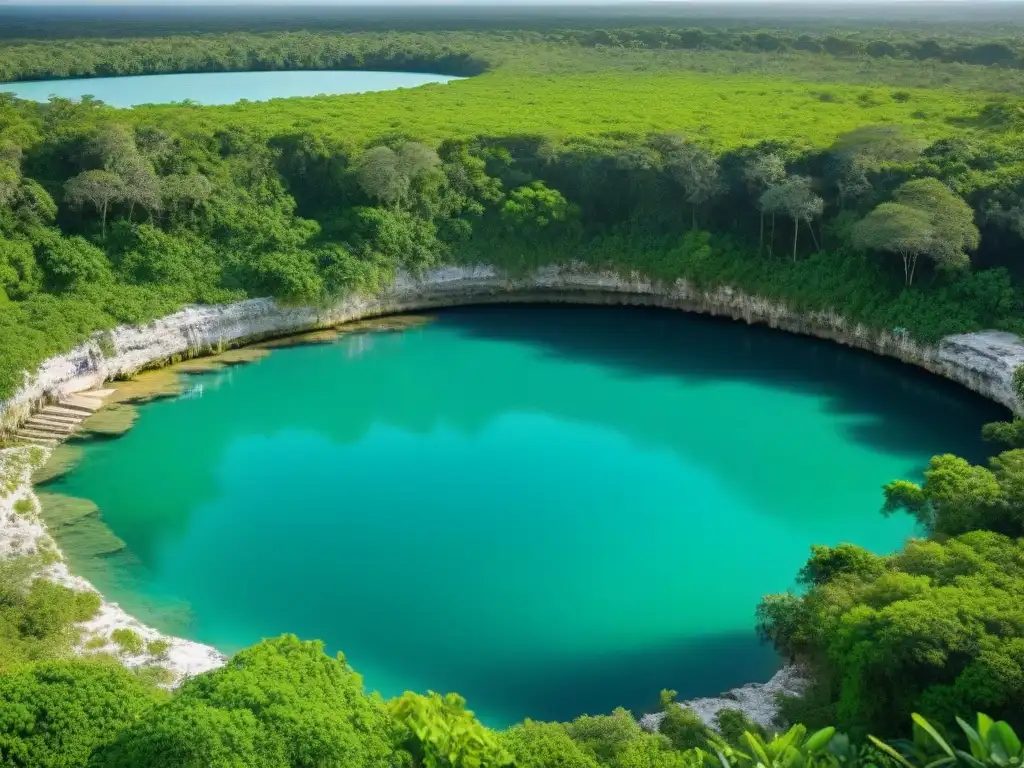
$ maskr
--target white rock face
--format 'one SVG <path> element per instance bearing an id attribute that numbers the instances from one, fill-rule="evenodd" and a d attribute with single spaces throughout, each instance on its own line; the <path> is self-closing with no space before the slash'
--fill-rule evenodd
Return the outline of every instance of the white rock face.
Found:
<path id="1" fill-rule="evenodd" d="M 778 712 L 777 697 L 781 695 L 798 696 L 806 689 L 809 680 L 801 669 L 793 665 L 782 667 L 767 683 L 750 683 L 723 693 L 720 697 L 702 698 L 679 702 L 678 706 L 693 710 L 707 726 L 714 727 L 717 714 L 723 709 L 737 709 L 745 713 L 751 720 L 767 729 L 771 729 Z M 652 732 L 657 732 L 664 717 L 664 713 L 650 713 L 641 718 L 640 726 Z"/>
<path id="2" fill-rule="evenodd" d="M 910 362 L 958 382 L 1012 409 L 1019 409 L 1010 381 L 1015 367 L 1024 362 L 1024 342 L 1013 334 L 990 331 L 948 337 L 935 346 L 919 345 L 902 335 L 871 331 L 830 312 L 803 315 L 790 310 L 783 304 L 729 289 L 699 290 L 682 280 L 670 284 L 656 283 L 636 274 L 628 278 L 612 273 L 551 266 L 521 278 L 510 278 L 489 267 L 448 267 L 430 271 L 421 276 L 399 275 L 389 289 L 377 297 L 351 296 L 330 307 L 284 307 L 269 299 L 255 299 L 228 305 L 190 307 L 141 327 L 122 327 L 96 337 L 70 352 L 47 360 L 12 398 L 0 404 L 0 426 L 10 428 L 23 421 L 40 401 L 96 386 L 103 381 L 179 355 L 198 354 L 236 343 L 332 326 L 347 321 L 389 313 L 458 304 L 548 299 L 563 302 L 644 304 L 724 316 L 832 340 Z M 102 349 L 114 350 L 105 356 Z"/>
<path id="3" fill-rule="evenodd" d="M 937 347 L 938 359 L 953 370 L 960 370 L 977 377 L 975 385 L 969 387 L 1016 411 L 1021 409 L 1012 386 L 1012 376 L 1015 369 L 1024 363 L 1024 344 L 1018 336 L 1010 333 L 990 330 L 976 333 L 952 335 L 943 339 Z"/>

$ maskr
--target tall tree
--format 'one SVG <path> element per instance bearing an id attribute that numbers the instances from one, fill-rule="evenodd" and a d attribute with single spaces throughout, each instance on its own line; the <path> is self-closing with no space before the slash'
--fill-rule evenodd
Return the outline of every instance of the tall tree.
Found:
<path id="1" fill-rule="evenodd" d="M 905 183 L 894 193 L 897 202 L 924 210 L 930 214 L 935 228 L 935 240 L 930 256 L 939 266 L 954 267 L 964 266 L 970 262 L 966 252 L 976 249 L 980 243 L 980 234 L 974 220 L 974 212 L 970 206 L 937 178 L 922 178 Z"/>
<path id="2" fill-rule="evenodd" d="M 895 202 L 882 203 L 853 227 L 853 243 L 862 249 L 885 251 L 899 255 L 903 261 L 906 286 L 912 285 L 918 258 L 923 255 L 942 267 L 963 267 L 970 261 L 966 251 L 975 249 L 980 243 L 980 234 L 975 224 L 973 210 L 938 179 L 924 178 L 904 183 L 895 194 Z"/>
<path id="3" fill-rule="evenodd" d="M 115 123 L 103 125 L 89 143 L 89 150 L 97 158 L 104 169 L 116 173 L 122 173 L 124 169 L 138 154 L 133 128 L 124 125 Z"/>
<path id="4" fill-rule="evenodd" d="M 162 206 L 163 199 L 160 179 L 156 175 L 150 163 L 141 156 L 136 156 L 126 163 L 121 174 L 124 190 L 124 199 L 129 205 L 129 220 L 131 220 L 135 206 L 141 206 L 151 218 Z"/>
<path id="5" fill-rule="evenodd" d="M 101 216 L 102 233 L 105 240 L 107 216 L 110 206 L 125 199 L 125 185 L 123 180 L 118 174 L 104 170 L 88 170 L 70 179 L 65 184 L 66 199 L 73 207 L 80 207 L 88 203 L 95 207 Z"/>
<path id="6" fill-rule="evenodd" d="M 328 658 L 320 642 L 302 642 L 293 636 L 283 636 L 243 650 L 221 668 L 188 680 L 169 704 L 156 708 L 125 730 L 90 766 L 97 768 L 137 768 L 145 765 L 166 768 L 192 768 L 196 766 L 259 766 L 269 768 L 328 766 L 335 768 L 391 768 L 396 765 L 393 746 L 394 724 L 381 701 L 364 693 L 362 678 L 349 668 L 343 657 Z"/>
<path id="7" fill-rule="evenodd" d="M 11 163 L 0 161 L 0 206 L 5 206 L 13 201 L 16 195 L 21 179 L 19 168 Z"/>
<path id="8" fill-rule="evenodd" d="M 797 254 L 799 229 L 802 222 L 806 224 L 816 245 L 818 244 L 812 225 L 813 220 L 821 216 L 824 209 L 824 200 L 814 193 L 811 178 L 804 176 L 790 176 L 786 180 L 767 189 L 761 197 L 761 205 L 763 209 L 775 213 L 784 213 L 793 220 L 794 230 L 792 257 L 795 262 Z"/>
<path id="9" fill-rule="evenodd" d="M 148 687 L 136 676 L 116 662 L 87 662 L 76 660 L 59 660 L 24 666 L 11 673 L 0 675 L 0 754 L 5 765 L 38 768 L 50 766 L 85 766 L 94 752 L 112 742 L 123 729 L 133 724 L 163 698 L 156 690 Z"/>
<path id="10" fill-rule="evenodd" d="M 827 171 L 836 187 L 839 207 L 843 208 L 850 202 L 867 196 L 874 190 L 869 175 L 880 171 L 887 166 L 911 162 L 920 155 L 924 145 L 919 139 L 906 136 L 898 126 L 865 126 L 839 135 L 830 148 L 830 161 L 827 165 Z"/>
<path id="11" fill-rule="evenodd" d="M 724 191 L 719 162 L 713 153 L 708 149 L 679 136 L 669 135 L 661 135 L 653 139 L 655 148 L 660 152 L 664 169 L 667 175 L 683 188 L 686 201 L 691 205 L 691 225 L 694 230 L 698 225 L 698 210 Z"/>
<path id="12" fill-rule="evenodd" d="M 786 177 L 786 170 L 785 163 L 781 156 L 776 153 L 762 153 L 749 160 L 743 169 L 744 177 L 748 185 L 757 195 L 756 203 L 759 213 L 759 245 L 758 254 L 762 252 L 764 243 L 765 217 L 766 212 L 761 199 L 765 191 L 772 186 L 781 183 Z"/>
<path id="13" fill-rule="evenodd" d="M 359 184 L 366 194 L 394 207 L 401 207 L 408 199 L 413 182 L 438 167 L 440 163 L 437 153 L 424 145 L 412 142 L 406 142 L 396 151 L 386 146 L 380 146 L 369 149 L 360 159 L 356 167 Z"/>
<path id="14" fill-rule="evenodd" d="M 193 172 L 185 174 L 170 174 L 160 179 L 160 189 L 162 200 L 162 207 L 170 209 L 176 209 L 180 207 L 194 207 L 206 201 L 213 192 L 213 185 L 207 177 L 200 173 Z"/>
<path id="15" fill-rule="evenodd" d="M 902 258 L 906 285 L 910 286 L 913 280 L 917 262 L 920 255 L 928 253 L 935 236 L 932 219 L 926 211 L 899 203 L 887 202 L 879 205 L 866 217 L 855 225 L 853 231 L 853 242 L 856 247 L 867 250 L 882 250 L 897 254 Z"/>
<path id="16" fill-rule="evenodd" d="M 962 712 L 988 710 L 994 717 L 1019 722 L 1024 700 L 1024 574 L 1024 540 L 978 530 L 939 542 L 912 538 L 902 551 L 871 564 L 872 556 L 859 557 L 852 567 L 826 573 L 802 595 L 768 596 L 759 610 L 762 631 L 788 653 L 798 652 L 813 665 L 816 682 L 805 700 L 815 702 L 815 711 L 846 732 L 891 735 L 907 712 L 918 712 L 945 724 Z M 948 500 L 958 505 L 969 500 L 959 495 L 976 480 L 956 470 Z"/>

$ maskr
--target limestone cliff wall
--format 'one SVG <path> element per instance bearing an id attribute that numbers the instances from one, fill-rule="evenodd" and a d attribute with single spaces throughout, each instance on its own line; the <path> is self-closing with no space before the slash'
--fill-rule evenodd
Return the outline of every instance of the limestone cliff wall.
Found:
<path id="1" fill-rule="evenodd" d="M 797 314 L 782 303 L 728 289 L 701 290 L 683 280 L 668 284 L 651 281 L 638 275 L 629 278 L 581 269 L 550 267 L 522 277 L 509 277 L 489 267 L 435 269 L 419 277 L 401 275 L 379 296 L 352 296 L 327 307 L 286 307 L 264 298 L 223 305 L 189 307 L 143 326 L 121 327 L 95 338 L 71 351 L 47 360 L 12 398 L 0 404 L 0 425 L 8 429 L 22 422 L 40 403 L 181 356 L 196 355 L 249 341 L 335 325 L 342 322 L 396 312 L 472 303 L 535 301 L 539 300 L 601 304 L 632 304 L 658 306 L 716 315 L 832 340 L 909 362 L 959 383 L 1011 409 L 1019 409 L 1011 384 L 1012 371 L 1024 361 L 1024 341 L 1012 334 L 991 331 L 951 336 L 934 345 L 921 345 L 901 334 L 872 331 L 831 312 Z"/>

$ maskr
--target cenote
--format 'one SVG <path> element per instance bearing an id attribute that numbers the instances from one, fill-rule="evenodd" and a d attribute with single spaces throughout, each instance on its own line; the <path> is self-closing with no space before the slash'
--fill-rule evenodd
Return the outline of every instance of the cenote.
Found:
<path id="1" fill-rule="evenodd" d="M 175 74 L 53 80 L 0 83 L 0 92 L 12 92 L 19 98 L 44 102 L 52 95 L 77 100 L 88 95 L 116 107 L 130 107 L 149 104 L 191 101 L 201 105 L 218 105 L 231 104 L 242 100 L 259 101 L 281 98 L 356 93 L 414 87 L 432 83 L 445 83 L 462 78 L 434 74 L 376 71 L 277 71 Z"/>
<path id="2" fill-rule="evenodd" d="M 982 423 L 1004 415 L 1000 409 L 958 387 L 897 363 L 824 342 L 660 309 L 534 306 L 466 308 L 439 312 L 430 323 L 400 332 L 344 335 L 333 343 L 281 348 L 256 363 L 189 379 L 186 395 L 143 406 L 136 427 L 118 440 L 88 442 L 81 465 L 46 490 L 92 499 L 126 549 L 104 557 L 89 556 L 64 540 L 73 569 L 92 579 L 108 597 L 160 628 L 231 651 L 285 632 L 324 640 L 330 653 L 342 650 L 370 687 L 389 697 L 407 689 L 461 692 L 484 721 L 497 726 L 526 717 L 553 719 L 654 705 L 662 687 L 692 698 L 770 676 L 781 662 L 754 634 L 754 609 L 762 594 L 789 589 L 812 544 L 856 543 L 880 552 L 894 550 L 914 529 L 908 517 L 879 514 L 882 483 L 919 474 L 932 454 L 950 451 L 978 461 L 986 454 L 977 436 Z"/>

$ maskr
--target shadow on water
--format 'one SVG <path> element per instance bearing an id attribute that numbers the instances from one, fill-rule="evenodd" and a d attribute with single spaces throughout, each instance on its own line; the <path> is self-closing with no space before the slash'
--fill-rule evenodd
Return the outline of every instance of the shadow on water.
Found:
<path id="1" fill-rule="evenodd" d="M 454 686 L 491 726 L 505 726 L 522 718 L 524 713 L 536 720 L 567 720 L 582 714 L 607 714 L 617 707 L 626 707 L 638 715 L 657 708 L 659 690 L 670 688 L 677 691 L 681 700 L 715 695 L 753 681 L 766 681 L 782 663 L 771 647 L 760 643 L 753 631 L 686 638 L 652 647 L 627 650 L 611 654 L 545 659 L 534 656 L 521 666 L 514 659 L 488 660 L 486 655 L 474 654 L 472 660 L 459 662 L 449 679 L 458 683 Z M 413 674 L 439 662 L 436 658 L 412 661 L 419 662 Z M 537 680 L 547 680 L 548 684 L 538 685 Z"/>
<path id="2" fill-rule="evenodd" d="M 978 463 L 993 452 L 979 437 L 982 423 L 1008 418 L 1008 410 L 962 387 L 911 365 L 827 341 L 733 321 L 657 308 L 542 305 L 515 308 L 471 307 L 445 310 L 438 320 L 470 337 L 534 345 L 555 356 L 613 367 L 627 375 L 675 377 L 692 383 L 709 385 L 725 381 L 771 387 L 825 398 L 829 413 L 857 417 L 841 425 L 847 437 L 878 451 L 916 457 L 939 450 L 955 451 Z"/>

